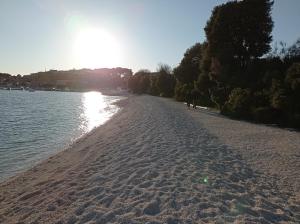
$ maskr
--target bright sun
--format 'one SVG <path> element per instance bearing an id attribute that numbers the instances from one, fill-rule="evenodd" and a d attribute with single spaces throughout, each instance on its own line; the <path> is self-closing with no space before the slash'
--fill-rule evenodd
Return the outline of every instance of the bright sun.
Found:
<path id="1" fill-rule="evenodd" d="M 75 40 L 73 50 L 73 56 L 75 56 L 76 64 L 78 67 L 85 68 L 94 68 L 113 67 L 120 66 L 122 57 L 120 45 L 114 36 L 104 30 L 93 28 L 88 28 L 90 29 L 81 30 L 78 34 Z"/>

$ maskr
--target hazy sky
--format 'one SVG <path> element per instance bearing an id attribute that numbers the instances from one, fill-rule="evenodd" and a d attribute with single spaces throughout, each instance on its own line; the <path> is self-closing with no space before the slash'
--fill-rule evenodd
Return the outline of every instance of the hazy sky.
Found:
<path id="1" fill-rule="evenodd" d="M 166 63 L 175 67 L 180 61 L 186 49 L 197 42 L 201 42 L 206 38 L 203 29 L 210 16 L 213 7 L 227 1 L 223 0 L 81 0 L 0 0 L 0 72 L 7 72 L 13 74 L 27 74 L 34 72 L 52 69 L 61 69 L 66 70 L 74 68 L 88 67 L 119 66 L 131 68 L 135 71 L 142 68 L 155 70 L 158 63 Z M 290 44 L 300 37 L 300 0 L 275 0 L 273 11 L 273 18 L 275 25 L 272 38 L 276 41 L 282 40 Z M 96 64 L 96 57 L 102 58 L 102 62 Z M 98 39 L 103 40 L 101 45 L 96 43 Z M 101 38 L 102 33 L 106 38 Z M 108 53 L 108 48 L 113 49 Z M 113 59 L 112 54 L 117 54 Z"/>

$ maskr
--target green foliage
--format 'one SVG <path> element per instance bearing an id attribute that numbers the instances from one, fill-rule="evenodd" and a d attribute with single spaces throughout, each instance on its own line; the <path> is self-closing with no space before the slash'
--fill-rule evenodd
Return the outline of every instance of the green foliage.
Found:
<path id="1" fill-rule="evenodd" d="M 150 92 L 150 83 L 151 85 L 150 74 L 151 72 L 147 70 L 140 70 L 132 76 L 130 78 L 128 81 L 128 87 L 132 92 L 137 94 L 148 93 Z"/>
<path id="2" fill-rule="evenodd" d="M 184 101 L 185 99 L 185 92 L 183 90 L 184 85 L 185 85 L 187 84 L 183 84 L 178 81 L 176 81 L 174 92 L 174 98 L 178 101 Z"/>
<path id="3" fill-rule="evenodd" d="M 150 87 L 149 94 L 156 96 L 160 95 L 159 94 L 159 91 L 157 86 L 157 82 L 158 74 L 156 73 L 154 74 L 152 74 L 150 78 Z"/>
<path id="4" fill-rule="evenodd" d="M 250 90 L 248 89 L 234 88 L 231 92 L 229 96 L 229 100 L 226 103 L 223 109 L 222 113 L 233 117 L 240 118 L 244 118 L 249 119 L 251 116 L 251 105 L 253 104 L 252 100 L 252 96 Z"/>
<path id="5" fill-rule="evenodd" d="M 262 89 L 257 91 L 252 94 L 253 96 L 253 106 L 257 108 L 260 107 L 266 107 L 270 105 L 269 102 L 270 101 L 269 98 L 269 91 L 266 89 Z"/>
<path id="6" fill-rule="evenodd" d="M 285 81 L 289 88 L 293 91 L 297 93 L 297 94 L 300 93 L 300 63 L 294 63 L 288 70 L 286 76 Z"/>
<path id="7" fill-rule="evenodd" d="M 215 83 L 212 81 L 207 73 L 200 73 L 198 78 L 196 82 L 195 83 L 196 88 L 201 92 L 208 92 L 210 88 L 212 88 L 213 87 Z"/>
<path id="8" fill-rule="evenodd" d="M 263 77 L 261 78 L 258 77 L 264 85 L 266 87 L 270 87 L 273 81 L 271 80 L 277 80 L 281 82 L 282 82 L 285 76 L 285 64 L 279 57 L 275 57 L 271 56 L 264 61 L 265 65 L 265 71 Z"/>
<path id="9" fill-rule="evenodd" d="M 239 61 L 240 65 L 242 65 L 250 59 L 253 58 L 257 58 L 267 53 L 270 49 L 270 43 L 272 39 L 271 33 L 273 26 L 271 15 L 271 8 L 273 4 L 273 1 L 267 0 L 244 0 L 242 1 L 231 1 L 214 8 L 212 15 L 205 28 L 205 30 L 209 46 L 209 52 L 212 57 L 216 57 L 221 63 L 236 59 Z"/>
<path id="10" fill-rule="evenodd" d="M 285 81 L 289 99 L 287 103 L 288 105 L 289 120 L 293 120 L 294 117 L 295 119 L 295 123 L 294 125 L 298 124 L 300 111 L 300 63 L 293 63 L 287 71 Z M 290 121 L 289 121 L 289 123 L 294 123 Z"/>
<path id="11" fill-rule="evenodd" d="M 209 92 L 211 101 L 213 102 L 217 109 L 219 109 L 221 112 L 223 109 L 223 107 L 227 99 L 228 93 L 227 95 L 228 90 L 224 87 L 216 86 L 215 87 L 210 89 Z"/>
<path id="12" fill-rule="evenodd" d="M 214 8 L 211 16 L 205 28 L 205 31 L 208 43 L 207 51 L 203 65 L 204 70 L 210 69 L 210 78 L 215 81 L 219 87 L 217 93 L 221 88 L 225 89 L 224 94 L 229 94 L 228 89 L 239 88 L 256 88 L 261 87 L 261 83 L 257 82 L 264 73 L 264 65 L 258 58 L 266 53 L 270 50 L 270 43 L 272 39 L 271 34 L 273 24 L 271 16 L 271 9 L 273 2 L 269 0 L 246 0 L 242 1 L 230 1 Z M 222 100 L 218 100 L 219 107 L 222 107 Z M 226 99 L 230 96 L 227 95 L 222 98 Z M 213 94 L 218 96 L 220 94 Z"/>
<path id="13" fill-rule="evenodd" d="M 253 120 L 260 123 L 267 123 L 265 124 L 277 123 L 280 121 L 281 117 L 281 113 L 280 111 L 275 109 L 271 107 L 258 107 L 253 110 Z"/>
<path id="14" fill-rule="evenodd" d="M 286 110 L 288 108 L 289 104 L 289 99 L 287 93 L 285 89 L 277 89 L 271 96 L 271 106 L 276 109 L 281 110 Z"/>
<path id="15" fill-rule="evenodd" d="M 142 94 L 144 93 L 159 96 L 169 97 L 173 97 L 174 93 L 175 83 L 175 79 L 172 73 L 171 72 L 171 68 L 167 65 L 159 65 L 158 72 L 154 73 L 149 72 L 151 71 L 145 70 L 141 70 L 136 73 L 129 79 L 128 83 L 128 87 L 131 92 L 138 94 Z"/>
<path id="16" fill-rule="evenodd" d="M 167 97 L 172 97 L 174 96 L 174 92 L 176 81 L 174 76 L 171 72 L 171 68 L 167 65 L 163 64 L 160 64 L 158 70 L 158 75 L 156 81 L 156 86 L 160 96 Z"/>
<path id="17" fill-rule="evenodd" d="M 300 39 L 288 49 L 282 41 L 280 44 L 282 48 L 278 51 L 277 46 L 272 53 L 263 58 L 260 58 L 270 50 L 271 34 L 273 23 L 271 16 L 271 9 L 274 1 L 269 0 L 244 0 L 242 1 L 230 1 L 214 8 L 211 16 L 207 23 L 205 29 L 207 40 L 207 44 L 202 53 L 202 58 L 201 65 L 197 81 L 195 83 L 195 88 L 200 90 L 200 94 L 207 91 L 212 102 L 220 109 L 222 113 L 237 118 L 252 119 L 259 122 L 270 123 L 275 122 L 282 125 L 297 126 L 299 121 L 300 107 Z"/>
<path id="18" fill-rule="evenodd" d="M 287 126 L 288 126 L 296 128 L 298 128 L 299 130 L 300 126 L 300 113 L 289 113 L 287 116 L 287 121 L 282 125 Z"/>
<path id="19" fill-rule="evenodd" d="M 239 1 L 235 0 L 227 2 L 214 8 L 211 16 L 206 25 L 205 30 L 207 40 L 203 43 L 197 43 L 187 49 L 180 63 L 172 72 L 169 66 L 161 65 L 156 73 L 149 73 L 148 75 L 136 74 L 129 83 L 130 88 L 134 92 L 170 97 L 174 96 L 176 100 L 189 102 L 199 105 L 216 107 L 224 114 L 236 118 L 266 123 L 276 123 L 280 125 L 300 128 L 300 38 L 291 47 L 287 47 L 284 43 L 280 42 L 281 50 L 277 47 L 269 54 L 273 22 L 271 16 L 272 0 L 247 0 Z"/>
<path id="20" fill-rule="evenodd" d="M 175 98 L 180 101 L 186 101 L 193 102 L 199 105 L 205 106 L 212 105 L 209 93 L 209 89 L 212 83 L 208 75 L 203 68 L 207 63 L 205 56 L 206 54 L 207 43 L 199 44 L 201 43 L 197 43 L 186 50 L 183 58 L 180 63 L 179 66 L 174 69 L 174 74 L 176 78 Z"/>
<path id="21" fill-rule="evenodd" d="M 185 52 L 184 56 L 179 65 L 179 66 L 174 69 L 174 74 L 176 78 L 180 83 L 185 84 L 191 84 L 197 79 L 200 72 L 200 64 L 203 56 L 203 51 L 205 47 L 205 46 L 199 43 L 197 43 L 194 45 Z"/>

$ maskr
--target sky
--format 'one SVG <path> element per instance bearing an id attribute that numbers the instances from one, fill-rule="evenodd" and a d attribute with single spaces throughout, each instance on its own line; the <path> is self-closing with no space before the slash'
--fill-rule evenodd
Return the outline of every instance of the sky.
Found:
<path id="1" fill-rule="evenodd" d="M 85 68 L 110 67 L 126 67 L 136 71 L 140 69 L 147 69 L 155 71 L 159 63 L 166 63 L 173 67 L 179 64 L 186 49 L 190 47 L 197 42 L 203 42 L 205 38 L 204 28 L 214 6 L 224 3 L 227 0 L 80 0 L 0 0 L 0 71 L 15 75 L 19 74 L 23 75 L 53 69 L 64 70 Z M 288 44 L 294 43 L 300 36 L 300 0 L 275 0 L 272 13 L 274 22 L 273 41 L 284 41 Z"/>

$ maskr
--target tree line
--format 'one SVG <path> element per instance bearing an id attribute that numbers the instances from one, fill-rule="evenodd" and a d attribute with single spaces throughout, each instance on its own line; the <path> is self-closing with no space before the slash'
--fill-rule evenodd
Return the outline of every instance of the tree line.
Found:
<path id="1" fill-rule="evenodd" d="M 140 70 L 129 79 L 128 86 L 133 93 L 145 93 L 159 96 L 172 97 L 179 101 L 188 101 L 191 97 L 199 105 L 218 108 L 222 114 L 235 118 L 264 123 L 275 123 L 284 126 L 300 128 L 300 39 L 291 46 L 287 47 L 283 42 L 271 49 L 273 23 L 271 15 L 272 6 L 274 2 L 270 0 L 244 0 L 242 1 L 231 1 L 215 7 L 204 29 L 207 39 L 202 43 L 197 43 L 187 49 L 179 65 L 173 69 L 166 65 L 160 65 L 158 71 L 153 73 L 147 70 Z"/>
<path id="2" fill-rule="evenodd" d="M 22 75 L 13 76 L 9 74 L 4 73 L 0 73 L 0 86 L 9 87 L 28 87 L 36 89 L 44 90 L 59 89 L 63 90 L 68 89 L 74 91 L 99 90 L 99 88 L 115 88 L 119 87 L 126 88 L 128 80 L 132 73 L 131 69 L 118 67 L 116 68 L 86 69 L 75 69 L 64 71 L 56 70 L 52 70 L 41 72 L 33 73 L 29 75 L 20 76 Z"/>

